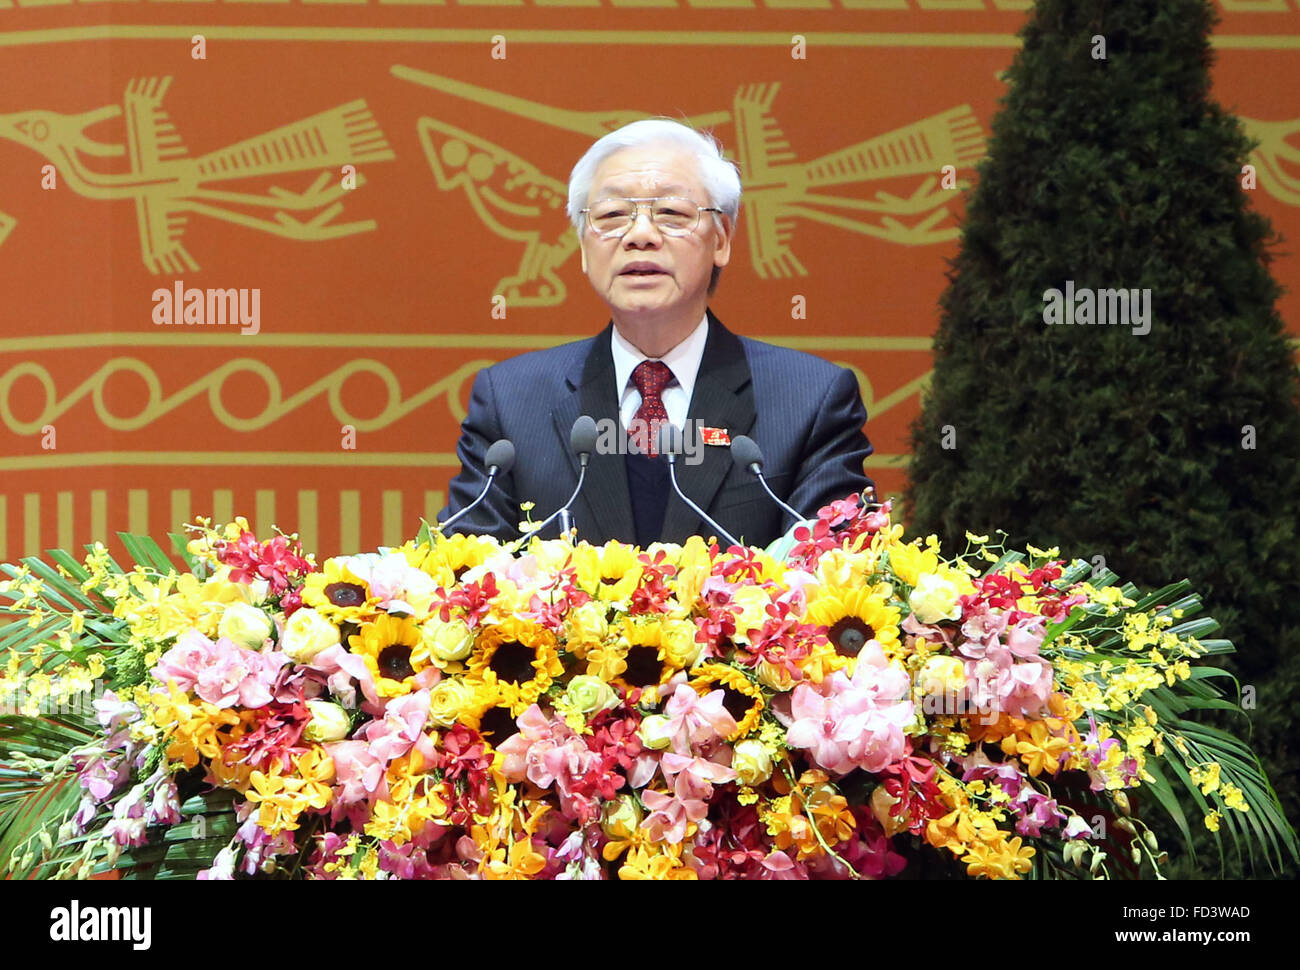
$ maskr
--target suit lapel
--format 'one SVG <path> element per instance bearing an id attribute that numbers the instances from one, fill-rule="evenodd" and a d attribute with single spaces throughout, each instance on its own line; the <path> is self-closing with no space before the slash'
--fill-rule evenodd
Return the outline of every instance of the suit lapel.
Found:
<path id="1" fill-rule="evenodd" d="M 608 418 L 617 424 L 619 409 L 610 343 L 612 323 L 593 340 L 590 352 L 577 368 L 565 377 L 572 394 L 559 402 L 553 411 L 553 421 L 563 452 L 567 457 L 576 480 L 579 468 L 577 459 L 570 450 L 569 438 L 573 423 L 580 414 L 587 414 L 598 422 Z M 629 538 L 635 533 L 624 460 L 621 455 L 596 453 L 591 456 L 583 489 L 577 504 L 586 506 L 588 516 L 581 516 L 581 508 L 574 510 L 580 536 L 594 542 L 616 537 Z M 592 530 L 593 522 L 599 529 Z M 598 530 L 599 537 L 591 534 Z"/>
<path id="2" fill-rule="evenodd" d="M 750 370 L 741 341 L 709 311 L 709 332 L 689 407 L 687 428 L 697 434 L 701 426 L 727 429 L 731 437 L 750 433 L 756 418 Z M 733 464 L 729 448 L 717 446 L 702 446 L 702 462 L 691 466 L 682 455 L 677 462 L 677 478 L 683 492 L 707 511 Z M 670 496 L 663 529 L 664 542 L 680 542 L 697 531 L 708 531 L 699 517 L 675 495 Z"/>

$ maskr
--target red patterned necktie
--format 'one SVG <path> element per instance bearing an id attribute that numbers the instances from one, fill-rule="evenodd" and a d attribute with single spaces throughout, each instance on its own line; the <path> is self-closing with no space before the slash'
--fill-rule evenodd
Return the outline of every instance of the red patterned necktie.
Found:
<path id="1" fill-rule="evenodd" d="M 657 433 L 660 426 L 668 421 L 668 416 L 661 397 L 662 390 L 675 378 L 671 369 L 661 361 L 644 360 L 632 371 L 631 380 L 641 394 L 641 402 L 634 416 L 630 437 L 640 452 L 651 457 L 657 457 Z"/>

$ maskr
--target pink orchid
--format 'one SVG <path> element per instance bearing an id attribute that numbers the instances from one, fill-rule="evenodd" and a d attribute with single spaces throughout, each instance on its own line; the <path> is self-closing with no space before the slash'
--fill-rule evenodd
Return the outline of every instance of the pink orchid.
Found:
<path id="1" fill-rule="evenodd" d="M 665 708 L 665 715 L 668 719 L 667 732 L 672 740 L 673 750 L 680 754 L 690 754 L 692 744 L 703 744 L 717 737 L 726 737 L 735 732 L 738 727 L 733 717 L 723 706 L 725 692 L 720 689 L 711 692 L 703 698 L 690 686 L 684 684 L 678 686 Z"/>
<path id="2" fill-rule="evenodd" d="M 423 732 L 429 710 L 429 691 L 422 690 L 411 694 L 394 698 L 388 702 L 381 717 L 370 722 L 357 732 L 357 737 L 367 742 L 372 755 L 384 763 L 406 755 L 413 747 L 419 747 L 427 762 L 434 759 L 434 750 L 430 739 Z"/>
<path id="3" fill-rule="evenodd" d="M 386 764 L 373 754 L 366 742 L 359 740 L 347 740 L 323 745 L 333 761 L 335 772 L 333 808 L 336 822 L 345 807 L 360 803 L 373 796 L 385 801 L 388 797 L 386 781 Z"/>
<path id="4" fill-rule="evenodd" d="M 794 747 L 807 749 L 816 763 L 835 774 L 845 774 L 859 767 L 870 772 L 877 772 L 907 755 L 907 740 L 903 730 L 914 717 L 908 674 L 901 667 L 889 664 L 878 646 L 872 640 L 860 653 L 852 681 L 839 670 L 823 681 L 819 689 L 801 683 L 792 693 L 788 722 L 787 743 Z"/>
<path id="5" fill-rule="evenodd" d="M 759 875 L 759 880 L 806 880 L 808 877 L 805 865 L 793 861 L 784 851 L 776 850 L 762 860 L 762 871 Z"/>
<path id="6" fill-rule="evenodd" d="M 411 605 L 410 600 L 431 600 L 437 585 L 428 574 L 411 566 L 403 554 L 393 552 L 386 554 L 369 553 L 347 557 L 342 562 L 355 575 L 366 582 L 372 595 L 378 597 L 380 608 L 388 612 L 415 615 L 418 611 Z"/>
<path id="7" fill-rule="evenodd" d="M 642 801 L 650 812 L 641 825 L 653 840 L 679 844 L 685 839 L 687 823 L 692 822 L 699 823 L 708 816 L 708 802 L 693 796 L 687 774 L 679 774 L 672 794 L 648 790 L 642 793 Z"/>
<path id="8" fill-rule="evenodd" d="M 352 682 L 358 682 L 366 702 L 361 709 L 367 713 L 374 714 L 383 709 L 383 699 L 378 693 L 373 676 L 362 658 L 348 651 L 342 645 L 334 645 L 318 653 L 309 664 L 300 665 L 308 671 L 319 675 L 318 679 L 323 679 L 330 692 L 348 709 L 357 706 L 356 690 Z"/>
<path id="9" fill-rule="evenodd" d="M 175 683 L 178 688 L 195 693 L 203 700 L 222 708 L 236 706 L 253 709 L 265 706 L 273 699 L 272 689 L 280 669 L 289 660 L 284 654 L 276 652 L 262 653 L 244 648 L 223 637 L 214 642 L 194 628 L 179 637 L 175 645 L 160 658 L 152 674 L 161 684 Z"/>
<path id="10" fill-rule="evenodd" d="M 699 757 L 688 757 L 668 752 L 663 755 L 660 762 L 665 778 L 678 791 L 687 793 L 689 797 L 707 799 L 712 796 L 712 786 L 736 779 L 736 773 L 733 768 Z"/>

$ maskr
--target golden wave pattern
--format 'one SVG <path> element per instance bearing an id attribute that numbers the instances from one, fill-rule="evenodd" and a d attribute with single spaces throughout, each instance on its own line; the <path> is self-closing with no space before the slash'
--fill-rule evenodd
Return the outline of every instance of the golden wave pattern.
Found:
<path id="1" fill-rule="evenodd" d="M 394 370 L 374 359 L 353 359 L 287 397 L 275 369 L 264 362 L 245 357 L 227 361 L 176 392 L 164 395 L 163 383 L 153 366 L 135 357 L 113 357 L 68 393 L 60 395 L 50 370 L 38 361 L 23 361 L 0 374 L 0 421 L 12 432 L 22 435 L 35 435 L 89 395 L 96 415 L 105 427 L 117 432 L 137 431 L 205 393 L 213 416 L 230 431 L 247 432 L 262 430 L 324 393 L 335 418 L 342 424 L 352 425 L 358 432 L 375 431 L 401 419 L 436 398 L 445 397 L 450 416 L 458 423 L 466 416 L 460 401 L 462 384 L 494 361 L 478 359 L 468 362 L 409 397 L 404 397 Z M 369 419 L 351 414 L 342 402 L 342 391 L 347 380 L 359 374 L 369 374 L 382 381 L 386 394 L 381 411 Z M 268 400 L 262 410 L 252 417 L 239 417 L 230 412 L 223 399 L 222 388 L 235 375 L 251 375 L 262 380 Z M 106 401 L 106 387 L 116 374 L 133 374 L 145 383 L 148 402 L 133 415 L 113 414 Z M 26 421 L 16 418 L 11 400 L 15 383 L 24 377 L 37 380 L 45 396 L 36 418 Z"/>
<path id="2" fill-rule="evenodd" d="M 268 363 L 243 356 L 222 363 L 184 387 L 167 395 L 161 378 L 153 365 L 133 356 L 113 356 L 74 388 L 60 395 L 54 372 L 37 360 L 24 360 L 0 373 L 0 421 L 11 433 L 35 436 L 88 396 L 101 424 L 114 432 L 138 431 L 204 394 L 215 419 L 234 432 L 262 431 L 324 393 L 334 418 L 362 433 L 381 430 L 435 399 L 443 398 L 450 418 L 458 423 L 466 416 L 461 402 L 466 382 L 498 359 L 475 358 L 407 397 L 398 377 L 388 365 L 371 358 L 352 359 L 287 397 L 278 374 Z M 774 337 L 768 341 L 797 349 L 834 353 L 846 351 L 912 352 L 929 350 L 929 338 L 866 337 L 837 339 Z M 346 381 L 360 374 L 377 377 L 384 387 L 383 408 L 371 418 L 360 417 L 349 412 L 341 399 Z M 238 418 L 226 407 L 222 389 L 233 377 L 250 375 L 262 381 L 266 402 L 259 414 Z M 856 372 L 869 413 L 876 417 L 922 391 L 928 372 L 877 400 L 869 377 L 850 361 L 839 361 Z M 109 382 L 122 373 L 136 376 L 144 383 L 148 401 L 133 414 L 114 413 L 107 404 Z M 18 419 L 14 408 L 15 386 L 22 378 L 35 379 L 41 390 L 39 412 L 29 420 Z M 541 343 L 535 335 L 513 335 L 515 350 Z M 354 345 L 375 350 L 374 338 L 357 337 Z M 0 341 L 0 353 L 7 343 L 21 345 L 30 341 Z M 424 341 L 389 341 L 393 344 L 420 344 Z M 464 335 L 478 348 L 477 335 Z M 500 335 L 509 347 L 511 335 Z"/>

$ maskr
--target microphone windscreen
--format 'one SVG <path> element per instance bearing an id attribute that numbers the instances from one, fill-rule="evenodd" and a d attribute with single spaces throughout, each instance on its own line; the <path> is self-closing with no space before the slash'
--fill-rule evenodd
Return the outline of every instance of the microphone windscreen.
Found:
<path id="1" fill-rule="evenodd" d="M 734 462 L 739 466 L 748 470 L 753 463 L 757 462 L 762 467 L 763 457 L 761 450 L 752 439 L 744 435 L 738 435 L 731 441 L 731 452 Z"/>
<path id="2" fill-rule="evenodd" d="M 669 422 L 665 421 L 660 426 L 657 436 L 656 448 L 658 453 L 662 455 L 678 455 L 682 449 L 681 432 Z"/>
<path id="3" fill-rule="evenodd" d="M 490 446 L 485 457 L 485 465 L 489 469 L 496 465 L 499 474 L 503 475 L 508 473 L 513 466 L 516 456 L 515 447 L 509 439 L 499 439 Z"/>
<path id="4" fill-rule="evenodd" d="M 575 421 L 571 429 L 570 442 L 572 452 L 576 455 L 590 455 L 595 451 L 598 435 L 597 425 L 593 418 L 587 415 L 581 415 Z"/>

